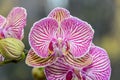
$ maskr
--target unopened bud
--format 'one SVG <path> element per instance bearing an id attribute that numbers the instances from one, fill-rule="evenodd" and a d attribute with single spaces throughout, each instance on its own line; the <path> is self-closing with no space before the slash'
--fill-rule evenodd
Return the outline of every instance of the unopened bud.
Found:
<path id="1" fill-rule="evenodd" d="M 44 69 L 42 68 L 33 68 L 32 70 L 32 74 L 34 78 L 34 80 L 46 80 L 45 77 L 44 73 Z"/>
<path id="2" fill-rule="evenodd" d="M 18 59 L 23 53 L 23 51 L 25 47 L 22 41 L 14 38 L 4 38 L 6 39 L 1 39 L 0 42 L 0 52 L 5 58 L 10 59 Z"/>

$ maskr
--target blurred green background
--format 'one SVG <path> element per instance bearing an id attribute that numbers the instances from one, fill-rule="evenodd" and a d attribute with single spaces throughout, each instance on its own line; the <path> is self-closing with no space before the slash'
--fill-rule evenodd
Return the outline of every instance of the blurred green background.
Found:
<path id="1" fill-rule="evenodd" d="M 94 41 L 93 42 L 97 45 L 106 49 L 109 55 L 111 62 L 112 69 L 111 80 L 120 80 L 120 39 L 120 0 L 0 0 L 0 14 L 6 17 L 10 11 L 13 7 L 19 6 L 23 7 L 27 9 L 28 16 L 27 21 L 27 25 L 25 28 L 25 36 L 23 40 L 26 46 L 26 50 L 30 48 L 28 42 L 28 35 L 29 31 L 33 24 L 35 22 L 42 18 L 46 17 L 51 10 L 57 6 L 66 8 L 70 11 L 71 15 L 78 17 L 83 20 L 87 21 L 90 25 L 91 24 L 95 31 Z M 22 62 L 21 62 L 17 64 L 13 64 L 13 63 L 5 65 L 0 67 L 0 80 L 33 80 L 33 78 L 31 72 L 32 68 L 27 66 L 24 62 L 23 60 Z"/>

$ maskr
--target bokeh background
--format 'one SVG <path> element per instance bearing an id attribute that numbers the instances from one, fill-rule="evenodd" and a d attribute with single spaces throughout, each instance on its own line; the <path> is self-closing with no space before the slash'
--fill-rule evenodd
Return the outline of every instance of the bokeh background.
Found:
<path id="1" fill-rule="evenodd" d="M 83 20 L 89 22 L 87 23 L 91 24 L 95 31 L 94 41 L 93 42 L 97 45 L 106 49 L 109 55 L 111 62 L 112 69 L 111 80 L 120 80 L 120 0 L 0 0 L 0 14 L 6 17 L 10 11 L 13 7 L 19 6 L 23 7 L 27 9 L 28 16 L 27 21 L 27 25 L 25 28 L 25 36 L 23 40 L 26 46 L 26 50 L 30 48 L 28 42 L 28 35 L 29 31 L 33 24 L 35 22 L 42 18 L 46 17 L 51 10 L 56 7 L 63 7 L 69 10 L 72 15 L 78 17 Z M 24 61 L 21 62 L 16 64 L 12 63 L 2 66 L 0 66 L 0 80 L 34 80 L 31 73 L 32 68 L 26 65 Z"/>

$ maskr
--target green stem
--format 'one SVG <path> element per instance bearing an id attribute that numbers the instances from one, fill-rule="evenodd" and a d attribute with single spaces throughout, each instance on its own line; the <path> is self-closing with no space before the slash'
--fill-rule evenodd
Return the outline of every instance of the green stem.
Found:
<path id="1" fill-rule="evenodd" d="M 1 62 L 0 61 L 0 66 L 4 65 L 5 64 L 11 63 L 13 60 L 6 60 Z"/>
<path id="2" fill-rule="evenodd" d="M 25 56 L 26 56 L 29 50 L 25 49 L 24 50 Z"/>

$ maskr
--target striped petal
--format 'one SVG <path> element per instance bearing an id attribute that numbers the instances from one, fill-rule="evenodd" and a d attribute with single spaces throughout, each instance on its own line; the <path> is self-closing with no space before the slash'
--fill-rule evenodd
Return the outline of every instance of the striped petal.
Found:
<path id="1" fill-rule="evenodd" d="M 0 30 L 2 28 L 6 21 L 6 20 L 1 14 L 0 16 Z"/>
<path id="2" fill-rule="evenodd" d="M 45 67 L 45 72 L 47 80 L 67 80 L 71 80 L 73 76 L 72 74 L 73 72 L 72 73 L 72 68 L 69 66 L 65 64 L 63 60 L 59 58 L 55 63 L 49 66 Z M 66 79 L 66 78 L 67 78 L 68 79 Z"/>
<path id="3" fill-rule="evenodd" d="M 72 54 L 70 53 L 68 53 L 68 54 L 64 56 L 63 60 L 70 66 L 72 66 L 76 68 L 82 68 L 87 66 L 91 64 L 92 62 L 92 56 L 88 54 L 85 55 L 85 56 L 78 58 L 74 58 Z"/>
<path id="4" fill-rule="evenodd" d="M 83 77 L 84 79 L 82 80 L 110 80 L 111 70 L 110 64 L 110 60 L 108 56 L 106 51 L 105 50 L 101 48 L 96 46 L 92 46 L 89 53 L 90 53 L 91 56 L 92 54 L 93 60 L 92 64 L 82 69 Z"/>
<path id="5" fill-rule="evenodd" d="M 26 24 L 26 20 L 27 14 L 25 9 L 21 7 L 17 7 L 13 8 L 11 12 L 9 14 L 7 18 L 7 22 L 5 26 L 4 27 L 4 33 L 5 37 L 11 37 L 16 38 L 21 40 L 22 38 L 23 40 L 24 34 L 23 36 L 24 32 L 24 28 Z"/>
<path id="6" fill-rule="evenodd" d="M 4 17 L 0 15 L 0 39 L 3 38 L 4 38 L 3 27 L 4 26 L 6 22 L 6 18 L 4 18 Z"/>
<path id="7" fill-rule="evenodd" d="M 47 57 L 48 58 L 42 58 L 35 54 L 35 52 L 31 49 L 30 49 L 26 58 L 26 64 L 33 67 L 43 67 L 47 66 L 51 64 L 57 60 L 56 56 L 52 55 Z"/>
<path id="8" fill-rule="evenodd" d="M 64 8 L 63 8 L 58 7 L 54 9 L 49 13 L 48 17 L 51 17 L 55 19 L 59 22 L 60 22 L 64 19 L 70 17 L 70 14 L 68 10 Z"/>
<path id="9" fill-rule="evenodd" d="M 58 27 L 58 23 L 56 22 L 57 21 L 51 18 L 45 18 L 35 23 L 31 29 L 29 36 L 29 41 L 30 45 L 37 55 L 39 55 L 39 56 L 44 58 L 49 56 L 49 50 L 48 50 L 50 42 L 54 37 L 55 39 L 55 34 Z"/>
<path id="10" fill-rule="evenodd" d="M 66 18 L 70 17 L 70 14 L 68 10 L 64 8 L 58 7 L 54 9 L 49 13 L 48 17 L 52 17 L 53 18 L 57 20 L 55 21 L 57 21 L 59 25 L 57 31 L 57 35 L 56 33 L 57 37 L 61 37 L 62 39 L 63 32 L 62 32 L 60 24 L 62 20 L 64 20 Z"/>
<path id="11" fill-rule="evenodd" d="M 87 53 L 89 49 L 92 42 L 94 32 L 90 25 L 88 23 L 81 20 L 77 18 L 73 17 L 69 18 L 68 18 L 62 21 L 61 23 L 61 27 L 64 33 L 64 39 L 66 42 L 67 40 L 70 46 L 70 54 L 71 52 L 73 56 L 78 58 L 81 57 Z"/>

